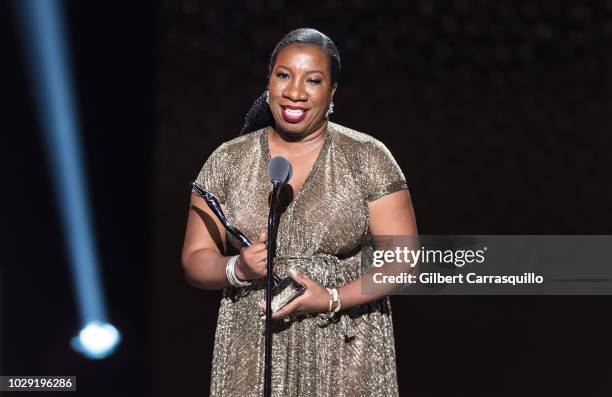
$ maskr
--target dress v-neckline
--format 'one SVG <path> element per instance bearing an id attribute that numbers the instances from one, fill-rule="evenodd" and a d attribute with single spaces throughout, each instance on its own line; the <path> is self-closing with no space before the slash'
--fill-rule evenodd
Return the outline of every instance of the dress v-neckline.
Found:
<path id="1" fill-rule="evenodd" d="M 297 200 L 303 195 L 303 191 L 312 183 L 311 181 L 316 174 L 321 162 L 325 155 L 331 142 L 332 134 L 332 129 L 328 120 L 327 123 L 324 142 L 310 171 L 304 182 L 293 198 L 288 207 L 292 207 Z M 262 145 L 262 151 L 266 157 L 265 161 L 266 168 L 271 158 L 269 147 L 269 139 L 268 137 L 269 127 L 266 127 L 260 137 L 261 147 Z"/>

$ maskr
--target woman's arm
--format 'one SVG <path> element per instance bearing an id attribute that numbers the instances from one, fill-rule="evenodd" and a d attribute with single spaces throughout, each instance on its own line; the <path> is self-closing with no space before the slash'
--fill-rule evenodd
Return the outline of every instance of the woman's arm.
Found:
<path id="1" fill-rule="evenodd" d="M 371 236 L 417 236 L 417 230 L 416 222 L 409 191 L 404 189 L 382 197 L 369 203 L 369 211 L 370 215 L 369 228 Z M 362 294 L 362 288 L 363 276 L 338 289 L 339 298 L 343 308 L 347 308 L 360 305 L 377 299 L 385 295 L 381 287 L 379 294 L 371 295 Z"/>
<path id="2" fill-rule="evenodd" d="M 389 194 L 369 203 L 369 210 L 370 216 L 369 229 L 372 236 L 417 236 L 416 222 L 408 189 L 404 189 L 399 191 Z M 295 312 L 327 312 L 330 296 L 328 291 L 306 276 L 296 274 L 292 277 L 306 285 L 305 293 L 297 298 L 282 309 L 273 314 L 272 318 L 281 318 Z M 342 309 L 360 305 L 380 298 L 386 295 L 381 287 L 378 294 L 362 294 L 362 287 L 363 277 L 369 277 L 369 273 L 338 289 L 339 297 Z M 262 302 L 262 307 L 266 303 Z"/>
<path id="3" fill-rule="evenodd" d="M 229 257 L 223 256 L 227 244 L 225 232 L 223 226 L 201 197 L 192 193 L 183 247 L 181 256 L 182 264 L 187 281 L 194 287 L 205 289 L 222 289 L 228 285 L 225 269 Z"/>
<path id="4" fill-rule="evenodd" d="M 229 284 L 225 271 L 229 258 L 221 253 L 226 251 L 227 242 L 224 226 L 201 197 L 192 194 L 182 254 L 182 263 L 186 279 L 192 286 L 203 289 L 223 289 Z M 241 248 L 240 257 L 236 263 L 235 274 L 239 280 L 252 280 L 265 277 L 266 273 L 266 232 L 260 235 L 258 240 L 252 242 L 251 246 Z"/>

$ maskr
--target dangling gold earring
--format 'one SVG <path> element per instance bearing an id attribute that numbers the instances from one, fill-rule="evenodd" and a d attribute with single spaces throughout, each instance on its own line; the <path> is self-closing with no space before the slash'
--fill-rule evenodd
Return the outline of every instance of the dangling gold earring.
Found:
<path id="1" fill-rule="evenodd" d="M 333 101 L 332 101 L 329 106 L 326 113 L 326 118 L 329 118 L 329 115 L 333 113 L 334 111 L 334 105 Z"/>

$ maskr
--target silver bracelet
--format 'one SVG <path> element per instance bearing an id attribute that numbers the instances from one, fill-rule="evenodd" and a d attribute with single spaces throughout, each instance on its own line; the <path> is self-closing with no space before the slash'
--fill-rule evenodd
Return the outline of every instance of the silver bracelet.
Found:
<path id="1" fill-rule="evenodd" d="M 238 279 L 235 273 L 235 266 L 238 259 L 240 255 L 235 255 L 228 260 L 226 267 L 226 276 L 230 285 L 238 288 L 245 287 L 251 285 L 251 282 L 247 281 L 242 281 Z"/>

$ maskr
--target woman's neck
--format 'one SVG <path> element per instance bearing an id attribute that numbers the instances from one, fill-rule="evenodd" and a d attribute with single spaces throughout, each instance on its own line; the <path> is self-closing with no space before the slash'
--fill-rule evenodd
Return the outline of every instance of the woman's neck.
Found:
<path id="1" fill-rule="evenodd" d="M 293 156 L 299 156 L 307 153 L 321 146 L 325 140 L 325 136 L 327 128 L 327 121 L 324 121 L 319 128 L 306 135 L 298 136 L 293 135 L 279 131 L 273 127 L 270 127 L 269 144 L 275 148 L 279 155 L 285 155 L 289 154 Z"/>

